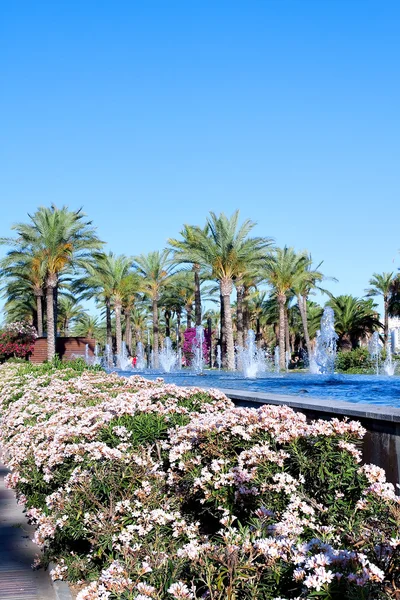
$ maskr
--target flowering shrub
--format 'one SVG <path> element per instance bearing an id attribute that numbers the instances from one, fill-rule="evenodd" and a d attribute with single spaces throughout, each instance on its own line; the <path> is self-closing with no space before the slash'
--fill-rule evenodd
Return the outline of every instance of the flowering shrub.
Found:
<path id="1" fill-rule="evenodd" d="M 56 561 L 53 577 L 85 582 L 77 600 L 146 600 L 153 599 L 268 600 L 303 598 L 373 600 L 396 597 L 400 587 L 400 502 L 381 468 L 362 464 L 359 444 L 365 432 L 358 422 L 336 420 L 307 422 L 305 416 L 286 407 L 263 406 L 259 409 L 238 408 L 218 390 L 187 389 L 137 377 L 126 379 L 91 370 L 80 373 L 70 368 L 8 366 L 0 367 L 1 431 L 4 456 L 11 471 L 6 480 L 27 508 L 29 518 L 37 525 L 35 541 L 44 551 L 43 562 Z"/>
<path id="2" fill-rule="evenodd" d="M 37 333 L 35 328 L 26 322 L 14 322 L 5 326 L 3 332 L 0 336 L 0 354 L 4 355 L 6 358 L 13 357 L 25 358 L 29 353 L 33 351 L 35 339 L 37 338 Z"/>

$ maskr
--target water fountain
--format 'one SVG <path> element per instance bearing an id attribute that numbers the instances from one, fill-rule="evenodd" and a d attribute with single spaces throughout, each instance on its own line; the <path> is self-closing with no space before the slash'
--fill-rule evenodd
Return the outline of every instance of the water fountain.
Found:
<path id="1" fill-rule="evenodd" d="M 118 368 L 125 371 L 127 370 L 131 370 L 132 368 L 132 361 L 128 354 L 125 341 L 122 341 L 121 352 L 120 354 L 116 356 L 116 362 L 117 368 Z"/>
<path id="2" fill-rule="evenodd" d="M 180 347 L 179 348 L 177 354 L 177 361 L 176 368 L 179 370 L 183 369 L 182 368 L 182 351 Z"/>
<path id="3" fill-rule="evenodd" d="M 203 346 L 204 342 L 204 331 L 202 326 L 196 326 L 196 332 L 195 336 L 193 340 L 192 349 L 193 356 L 192 363 L 192 368 L 194 372 L 198 373 L 202 373 L 204 366 Z"/>
<path id="4" fill-rule="evenodd" d="M 375 364 L 376 374 L 379 375 L 379 367 L 381 355 L 381 350 L 382 350 L 379 337 L 379 332 L 375 331 L 372 336 L 370 342 L 369 340 L 368 348 L 371 359 Z"/>
<path id="5" fill-rule="evenodd" d="M 216 350 L 216 363 L 219 371 L 220 370 L 221 370 L 222 363 L 221 352 L 221 348 L 220 344 L 218 344 Z"/>
<path id="6" fill-rule="evenodd" d="M 103 368 L 112 368 L 114 365 L 112 350 L 109 344 L 105 344 L 105 350 L 100 363 Z"/>
<path id="7" fill-rule="evenodd" d="M 285 367 L 287 373 L 289 369 L 290 357 L 291 356 L 289 351 L 286 351 L 285 354 Z"/>
<path id="8" fill-rule="evenodd" d="M 392 354 L 391 345 L 389 341 L 386 346 L 386 357 L 383 366 L 384 373 L 389 376 L 393 376 L 395 373 L 395 365 L 393 361 Z"/>
<path id="9" fill-rule="evenodd" d="M 161 368 L 163 372 L 170 373 L 176 366 L 178 358 L 177 353 L 173 350 L 172 345 L 171 339 L 169 337 L 165 337 L 164 346 L 159 354 L 159 360 Z"/>
<path id="10" fill-rule="evenodd" d="M 250 378 L 254 378 L 258 375 L 266 371 L 266 362 L 264 352 L 256 346 L 254 330 L 249 330 L 247 334 L 245 348 L 238 347 L 237 352 L 242 371 L 245 377 Z"/>
<path id="11" fill-rule="evenodd" d="M 99 345 L 96 343 L 95 345 L 93 363 L 95 365 L 100 365 L 101 363 L 101 358 L 99 355 Z"/>
<path id="12" fill-rule="evenodd" d="M 145 369 L 146 367 L 146 363 L 143 345 L 141 341 L 138 341 L 136 347 L 136 357 L 137 359 L 136 364 L 136 368 L 141 371 Z"/>
<path id="13" fill-rule="evenodd" d="M 333 374 L 334 372 L 337 348 L 336 349 L 338 336 L 335 331 L 334 326 L 334 310 L 330 307 L 325 307 L 323 313 L 321 320 L 321 328 L 317 335 L 315 352 L 313 356 L 310 360 L 310 371 L 319 374 Z"/>

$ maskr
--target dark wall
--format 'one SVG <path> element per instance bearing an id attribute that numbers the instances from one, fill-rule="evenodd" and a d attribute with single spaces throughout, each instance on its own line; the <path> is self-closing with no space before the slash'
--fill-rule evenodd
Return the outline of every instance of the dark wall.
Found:
<path id="1" fill-rule="evenodd" d="M 95 348 L 95 340 L 93 339 L 78 337 L 58 337 L 56 340 L 56 351 L 62 360 L 69 360 L 72 358 L 85 355 L 86 344 L 88 344 L 88 350 L 89 356 L 93 356 Z M 34 350 L 29 360 L 36 364 L 44 362 L 47 358 L 47 338 L 38 338 L 35 342 Z"/>

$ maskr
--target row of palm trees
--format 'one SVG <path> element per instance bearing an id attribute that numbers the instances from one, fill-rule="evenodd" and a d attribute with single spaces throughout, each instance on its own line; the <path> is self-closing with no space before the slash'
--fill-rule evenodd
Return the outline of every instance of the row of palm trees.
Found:
<path id="1" fill-rule="evenodd" d="M 277 248 L 270 237 L 256 237 L 251 235 L 255 222 L 247 220 L 240 224 L 238 210 L 231 217 L 210 212 L 204 227 L 184 225 L 178 239 L 170 238 L 167 249 L 133 257 L 105 252 L 92 224 L 83 212 L 53 207 L 41 207 L 29 218 L 29 222 L 15 224 L 16 237 L 0 240 L 11 248 L 0 264 L 8 318 L 26 316 L 33 307 L 39 336 L 43 335 L 44 324 L 47 332 L 49 361 L 55 356 L 57 328 L 68 335 L 71 322 L 75 320 L 76 326 L 95 332 L 97 326 L 93 318 L 83 313 L 77 301 L 93 298 L 105 313 L 105 341 L 111 346 L 115 335 L 117 355 L 121 353 L 123 336 L 129 349 L 142 336 L 148 320 L 147 308 L 150 314 L 154 362 L 157 367 L 160 342 L 160 311 L 163 315 L 161 326 L 163 335 L 169 335 L 173 318 L 180 332 L 183 313 L 188 327 L 192 326 L 194 305 L 194 325 L 201 325 L 205 314 L 215 322 L 219 320 L 223 364 L 228 369 L 235 369 L 235 343 L 243 347 L 246 330 L 255 325 L 259 346 L 264 339 L 279 345 L 281 369 L 285 367 L 285 351 L 293 349 L 296 340 L 311 353 L 316 330 L 315 324 L 323 309 L 308 300 L 316 288 L 325 291 L 321 286 L 325 278 L 320 269 L 321 265 L 314 266 L 310 254 L 305 251 L 298 252 L 289 247 Z M 335 298 L 328 292 L 335 313 L 342 348 L 347 349 L 357 344 L 359 339 L 380 327 L 373 300 L 341 296 Z M 373 274 L 367 296 L 383 295 L 384 304 L 384 339 L 388 334 L 388 315 L 398 312 L 399 282 L 393 273 Z M 202 310 L 202 299 L 215 299 L 220 302 L 220 311 Z M 236 293 L 236 304 L 232 307 L 231 298 L 234 288 Z"/>

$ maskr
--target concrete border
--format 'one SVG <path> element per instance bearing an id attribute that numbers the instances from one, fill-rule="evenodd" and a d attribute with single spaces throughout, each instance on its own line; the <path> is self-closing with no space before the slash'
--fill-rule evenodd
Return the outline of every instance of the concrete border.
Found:
<path id="1" fill-rule="evenodd" d="M 55 595 L 55 600 L 73 600 L 72 594 L 67 581 L 61 580 L 54 580 L 50 577 L 53 586 L 54 591 Z M 48 569 L 50 575 L 50 571 L 55 568 L 56 565 L 54 563 L 50 563 Z"/>
<path id="2" fill-rule="evenodd" d="M 388 422 L 396 423 L 400 423 L 400 408 L 362 403 L 351 403 L 351 402 L 320 398 L 289 395 L 235 389 L 217 388 L 233 400 L 249 403 L 262 404 L 286 405 L 299 410 L 314 410 L 320 412 L 361 419 L 371 419 Z"/>
<path id="3" fill-rule="evenodd" d="M 257 407 L 263 404 L 286 405 L 305 414 L 308 419 L 326 419 L 346 417 L 360 421 L 367 433 L 363 440 L 363 455 L 365 463 L 373 463 L 385 469 L 388 481 L 394 484 L 400 484 L 400 409 L 395 407 L 365 404 L 354 404 L 346 401 L 326 400 L 319 398 L 310 398 L 233 389 L 218 388 L 236 404 L 242 406 Z"/>

